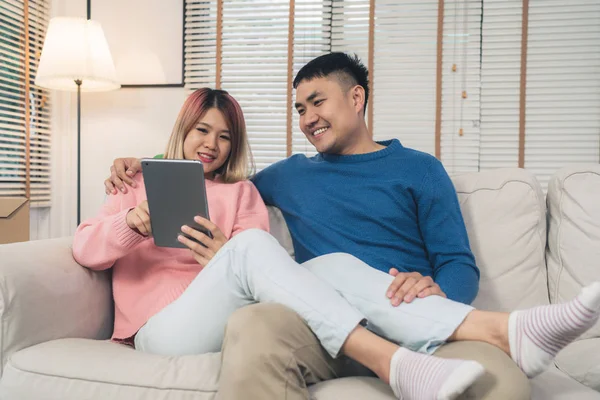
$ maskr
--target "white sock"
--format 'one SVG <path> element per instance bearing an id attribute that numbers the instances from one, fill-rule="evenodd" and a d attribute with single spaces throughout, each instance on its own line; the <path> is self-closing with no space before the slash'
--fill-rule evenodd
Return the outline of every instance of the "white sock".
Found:
<path id="1" fill-rule="evenodd" d="M 446 359 L 414 352 L 404 348 L 399 348 L 392 357 L 390 369 L 390 385 L 396 397 L 401 400 L 452 400 L 461 394 L 479 378 L 486 371 L 478 362 L 453 359 Z"/>
<path id="2" fill-rule="evenodd" d="M 511 356 L 527 376 L 531 378 L 543 372 L 558 352 L 594 325 L 598 318 L 600 311 L 600 282 L 595 282 L 583 289 L 577 297 L 566 303 L 536 307 L 528 310 L 516 311 L 510 314 L 508 333 Z"/>

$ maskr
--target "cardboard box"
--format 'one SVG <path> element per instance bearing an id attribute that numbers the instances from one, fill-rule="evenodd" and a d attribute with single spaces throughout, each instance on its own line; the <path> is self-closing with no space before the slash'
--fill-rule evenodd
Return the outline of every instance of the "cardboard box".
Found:
<path id="1" fill-rule="evenodd" d="M 24 197 L 0 197 L 0 244 L 27 241 L 29 240 L 30 224 L 30 213 L 29 200 Z"/>

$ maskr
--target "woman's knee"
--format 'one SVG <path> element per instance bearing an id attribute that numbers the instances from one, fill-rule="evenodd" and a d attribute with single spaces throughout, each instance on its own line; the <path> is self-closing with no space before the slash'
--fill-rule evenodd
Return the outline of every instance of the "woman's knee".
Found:
<path id="1" fill-rule="evenodd" d="M 249 242 L 260 240 L 270 240 L 274 237 L 267 232 L 263 230 L 255 228 L 250 228 L 252 229 L 247 229 L 237 234 L 233 239 L 240 241 L 251 241 Z"/>
<path id="2" fill-rule="evenodd" d="M 243 247 L 251 245 L 256 247 L 262 243 L 272 244 L 273 242 L 277 243 L 276 239 L 269 233 L 263 230 L 255 228 L 251 228 L 243 231 L 239 233 L 229 240 L 226 246 L 233 247 Z"/>

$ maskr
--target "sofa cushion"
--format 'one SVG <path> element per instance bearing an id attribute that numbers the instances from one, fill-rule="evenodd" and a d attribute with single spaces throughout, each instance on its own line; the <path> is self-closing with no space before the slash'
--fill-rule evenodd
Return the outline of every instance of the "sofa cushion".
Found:
<path id="1" fill-rule="evenodd" d="M 531 400 L 600 400 L 600 393 L 593 390 L 572 379 L 554 367 L 552 367 L 538 376 L 530 380 L 532 393 Z"/>
<path id="2" fill-rule="evenodd" d="M 313 385 L 310 389 L 311 395 L 317 400 L 358 399 L 381 400 L 393 400 L 396 398 L 388 385 L 379 379 L 372 377 L 347 377 L 323 382 Z"/>
<path id="3" fill-rule="evenodd" d="M 481 272 L 480 287 L 479 293 L 473 304 L 479 309 L 501 311 L 509 311 L 519 308 L 548 303 L 545 261 L 546 228 L 544 195 L 538 182 L 532 174 L 522 169 L 500 169 L 466 174 L 452 177 L 457 192 L 468 233 L 471 247 Z"/>
<path id="4" fill-rule="evenodd" d="M 548 189 L 547 204 L 549 213 L 547 259 L 549 293 L 551 302 L 558 303 L 569 300 L 576 296 L 582 287 L 593 281 L 600 281 L 600 183 L 600 165 L 573 165 L 557 171 L 550 180 Z M 600 321 L 576 342 L 568 346 L 558 355 L 556 362 L 558 367 L 580 382 L 600 391 Z"/>
<path id="5" fill-rule="evenodd" d="M 4 374 L 0 382 L 0 398 L 5 399 L 34 400 L 94 400 L 99 399 L 132 400 L 139 399 L 212 400 L 217 392 L 220 366 L 220 352 L 197 356 L 168 357 L 143 353 L 122 345 L 106 341 L 99 341 L 84 339 L 60 339 L 36 345 L 13 354 L 6 365 Z"/>
<path id="6" fill-rule="evenodd" d="M 549 289 L 551 302 L 560 303 L 571 299 L 577 295 L 582 287 L 593 281 L 600 281 L 600 165 L 564 167 L 551 178 L 548 189 L 547 202 L 549 211 L 547 260 Z M 600 321 L 599 322 L 581 338 L 600 337 Z"/>
<path id="7" fill-rule="evenodd" d="M 589 339 L 579 340 L 571 344 L 558 354 L 555 360 L 557 367 L 566 373 L 574 379 L 583 384 L 591 388 L 600 392 L 600 338 L 591 338 Z"/>
<path id="8" fill-rule="evenodd" d="M 81 339 L 60 339 L 31 347 L 13 354 L 6 366 L 5 373 L 0 381 L 0 399 L 15 400 L 106 400 L 144 399 L 203 400 L 214 399 L 216 395 L 220 362 L 220 353 L 214 353 L 198 356 L 169 357 L 146 354 L 112 342 Z M 376 378 L 352 377 L 323 382 L 310 387 L 311 394 L 315 400 L 360 399 L 381 400 L 393 399 L 388 386 Z M 532 381 L 532 400 L 559 399 L 599 400 L 600 394 L 572 380 L 556 369 L 552 368 Z"/>
<path id="9" fill-rule="evenodd" d="M 388 386 L 379 379 L 367 377 L 350 377 L 318 383 L 309 389 L 316 400 L 335 400 L 342 399 L 351 400 L 355 399 L 384 400 L 390 400 L 395 399 Z M 600 400 L 600 393 L 584 386 L 570 378 L 552 366 L 546 372 L 531 380 L 531 400 L 538 400 Z M 458 397 L 458 400 L 476 399 L 468 392 Z"/>

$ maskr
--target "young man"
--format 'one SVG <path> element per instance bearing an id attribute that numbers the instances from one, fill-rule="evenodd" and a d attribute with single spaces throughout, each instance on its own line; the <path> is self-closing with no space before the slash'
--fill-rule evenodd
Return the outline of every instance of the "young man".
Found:
<path id="1" fill-rule="evenodd" d="M 398 140 L 374 142 L 364 120 L 368 94 L 367 70 L 358 60 L 341 53 L 332 53 L 313 60 L 300 70 L 294 82 L 301 129 L 320 153 L 312 158 L 295 155 L 260 172 L 253 180 L 267 204 L 275 205 L 282 211 L 292 235 L 297 262 L 307 262 L 321 255 L 339 252 L 349 253 L 368 265 L 357 276 L 346 276 L 351 269 L 340 269 L 328 275 L 330 284 L 335 287 L 339 284 L 355 287 L 357 296 L 376 296 L 373 287 L 381 287 L 381 296 L 387 296 L 394 307 L 419 311 L 410 317 L 436 321 L 451 328 L 440 341 L 423 341 L 420 351 L 430 352 L 446 341 L 454 342 L 453 357 L 478 359 L 459 341 L 485 341 L 508 354 L 528 376 L 532 376 L 540 372 L 566 342 L 592 325 L 598 315 L 600 285 L 593 286 L 572 302 L 559 307 L 508 314 L 481 312 L 461 305 L 470 303 L 477 294 L 479 273 L 470 250 L 467 235 L 454 188 L 441 163 L 432 156 L 403 147 Z M 312 336 L 282 306 L 256 305 L 240 311 L 232 317 L 225 340 L 220 398 L 309 398 L 302 381 L 312 382 L 336 377 L 339 365 L 320 350 Z M 392 356 L 390 365 L 375 346 L 367 351 L 349 340 L 344 345 L 344 353 L 372 369 L 384 380 L 389 376 L 396 397 L 406 399 L 453 398 L 460 393 L 443 393 L 448 383 L 468 378 L 470 371 L 454 374 L 449 364 L 417 357 L 396 349 L 380 351 Z M 283 326 L 271 321 L 254 330 L 253 335 L 271 338 L 272 346 L 280 350 L 263 370 L 254 370 L 257 362 L 266 358 L 254 349 L 237 351 L 247 333 L 244 329 L 257 324 L 255 317 L 246 325 L 248 316 L 291 322 Z M 116 160 L 112 180 L 105 183 L 108 193 L 139 169 L 139 162 Z M 378 326 L 399 321 L 371 314 L 370 330 L 385 336 Z M 427 303 L 448 306 L 449 302 L 434 300 L 438 296 L 451 298 L 457 313 L 428 308 Z M 423 337 L 415 325 L 402 325 L 401 335 Z M 482 350 L 495 358 L 494 364 L 506 364 L 507 356 L 501 357 L 483 345 Z M 519 373 L 504 378 L 526 387 L 526 379 Z M 557 316 L 565 312 L 576 319 L 575 323 Z M 457 385 L 464 389 L 473 380 Z M 584 305 L 582 312 L 575 310 L 579 303 Z M 471 342 L 473 353 L 479 344 Z M 517 398 L 514 392 L 503 398 Z M 444 355 L 443 346 L 435 355 Z M 379 367 L 393 369 L 382 373 Z M 526 396 L 527 389 L 517 394 Z M 374 281 L 390 283 L 374 285 Z M 396 276 L 388 278 L 382 272 Z"/>

